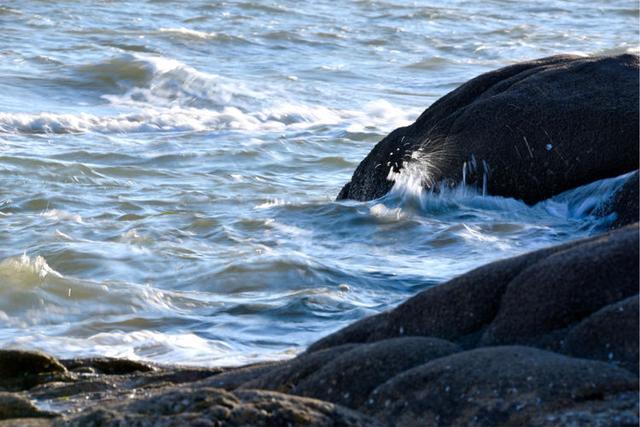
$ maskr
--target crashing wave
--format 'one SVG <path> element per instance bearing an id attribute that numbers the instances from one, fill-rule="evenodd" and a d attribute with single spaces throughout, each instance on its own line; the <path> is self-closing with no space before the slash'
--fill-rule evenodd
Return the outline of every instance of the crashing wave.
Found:
<path id="1" fill-rule="evenodd" d="M 244 82 L 197 70 L 177 60 L 145 54 L 123 54 L 105 61 L 78 67 L 74 73 L 85 85 L 101 87 L 106 93 L 101 96 L 111 110 L 115 109 L 119 114 L 104 114 L 102 110 L 95 112 L 89 109 L 79 113 L 35 112 L 0 112 L 0 133 L 45 134 L 83 133 L 87 132 L 116 133 L 235 130 L 269 132 L 296 131 L 322 126 L 340 126 L 347 132 L 365 132 L 373 130 L 384 133 L 395 127 L 407 125 L 417 112 L 400 109 L 383 100 L 370 101 L 361 111 L 332 109 L 319 105 L 309 105 L 288 101 L 286 94 L 271 93 L 268 89 L 254 90 Z"/>

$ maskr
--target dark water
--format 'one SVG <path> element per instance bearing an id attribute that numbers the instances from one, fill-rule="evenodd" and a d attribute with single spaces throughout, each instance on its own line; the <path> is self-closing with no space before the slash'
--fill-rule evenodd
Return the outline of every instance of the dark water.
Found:
<path id="1" fill-rule="evenodd" d="M 111 355 L 179 363 L 219 365 L 291 356 L 320 337 L 363 316 L 389 308 L 414 293 L 487 262 L 589 234 L 598 221 L 588 216 L 588 208 L 617 185 L 612 181 L 531 207 L 514 200 L 484 196 L 465 189 L 435 197 L 422 194 L 412 173 L 403 173 L 389 197 L 369 203 L 334 202 L 334 197 L 372 146 L 392 129 L 409 123 L 436 99 L 475 75 L 516 61 L 560 53 L 612 53 L 638 50 L 638 5 L 636 1 L 551 1 L 423 2 L 350 0 L 342 2 L 162 1 L 132 2 L 0 1 L 0 345 L 42 349 L 61 356 Z"/>

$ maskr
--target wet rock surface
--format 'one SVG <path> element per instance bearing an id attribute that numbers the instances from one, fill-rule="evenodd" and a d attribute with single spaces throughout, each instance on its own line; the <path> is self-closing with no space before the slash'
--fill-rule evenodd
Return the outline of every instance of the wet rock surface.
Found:
<path id="1" fill-rule="evenodd" d="M 20 418 L 41 417 L 50 417 L 54 415 L 48 412 L 38 409 L 30 400 L 19 394 L 13 393 L 0 392 L 0 420 Z"/>
<path id="2" fill-rule="evenodd" d="M 389 312 L 366 318 L 315 343 L 308 351 L 291 360 L 227 369 L 171 367 L 114 359 L 61 360 L 39 353 L 0 349 L 0 426 L 398 426 L 523 426 L 638 426 L 638 223 L 608 233 L 492 263 L 424 291 Z"/>
<path id="3" fill-rule="evenodd" d="M 0 350 L 0 390 L 18 390 L 27 389 L 44 382 L 49 382 L 55 379 L 65 379 L 68 370 L 56 359 L 43 353 L 18 350 Z"/>
<path id="4" fill-rule="evenodd" d="M 638 169 L 639 87 L 639 59 L 634 54 L 591 58 L 563 55 L 519 63 L 478 76 L 436 101 L 412 125 L 397 129 L 377 144 L 356 169 L 351 180 L 338 195 L 338 199 L 370 200 L 381 197 L 391 189 L 393 183 L 388 179 L 390 171 L 399 172 L 409 162 L 417 164 L 426 187 L 433 188 L 440 184 L 455 185 L 463 181 L 463 168 L 466 172 L 466 183 L 482 188 L 485 183 L 489 194 L 518 198 L 531 204 L 568 190 L 600 179 L 618 176 Z M 634 220 L 621 221 L 620 225 L 638 221 Z"/>

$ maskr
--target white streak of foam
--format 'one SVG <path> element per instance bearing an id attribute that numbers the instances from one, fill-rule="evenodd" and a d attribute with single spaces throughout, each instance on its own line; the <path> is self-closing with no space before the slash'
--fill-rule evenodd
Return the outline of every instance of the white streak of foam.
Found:
<path id="1" fill-rule="evenodd" d="M 217 37 L 217 33 L 213 32 L 209 32 L 199 31 L 191 29 L 185 28 L 160 28 L 158 31 L 161 33 L 165 33 L 191 37 L 204 40 Z"/>
<path id="2" fill-rule="evenodd" d="M 334 111 L 324 107 L 311 107 L 293 104 L 289 104 L 252 113 L 233 107 L 226 107 L 219 111 L 206 109 L 174 106 L 167 108 L 150 107 L 138 112 L 121 114 L 114 116 L 99 116 L 86 113 L 70 114 L 46 113 L 0 113 L 0 133 L 49 134 L 97 132 L 102 133 L 129 133 L 163 131 L 210 131 L 227 129 L 253 131 L 266 131 L 301 130 L 324 125 L 336 125 L 351 119 L 366 120 L 353 112 Z"/>
<path id="3" fill-rule="evenodd" d="M 8 347 L 25 348 L 33 348 L 52 354 L 67 357 L 84 357 L 93 356 L 125 358 L 133 360 L 151 360 L 157 363 L 171 363 L 187 360 L 192 364 L 202 366 L 235 366 L 265 360 L 280 360 L 292 357 L 288 352 L 253 354 L 234 349 L 225 342 L 218 340 L 204 339 L 193 333 L 188 332 L 180 333 L 165 333 L 148 330 L 127 332 L 118 331 L 99 333 L 88 337 L 56 336 L 49 336 L 38 333 L 19 337 L 2 344 Z"/>
<path id="4" fill-rule="evenodd" d="M 81 224 L 84 222 L 81 216 L 77 214 L 73 214 L 63 210 L 51 209 L 53 210 L 48 210 L 42 213 L 41 212 L 41 216 L 55 220 L 62 221 L 60 220 L 75 222 Z"/>
<path id="5" fill-rule="evenodd" d="M 275 198 L 277 199 L 270 200 L 255 206 L 255 209 L 268 209 L 274 207 L 287 205 L 289 203 L 285 200 L 283 199 L 279 199 Z"/>

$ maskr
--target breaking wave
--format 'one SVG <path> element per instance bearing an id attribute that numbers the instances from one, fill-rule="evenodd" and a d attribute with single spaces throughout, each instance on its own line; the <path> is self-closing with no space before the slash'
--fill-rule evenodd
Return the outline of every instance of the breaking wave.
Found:
<path id="1" fill-rule="evenodd" d="M 139 54 L 125 54 L 97 64 L 78 67 L 77 72 L 84 78 L 107 87 L 112 92 L 101 96 L 108 106 L 122 112 L 113 116 L 90 112 L 70 113 L 43 112 L 33 113 L 0 112 L 0 133 L 47 134 L 98 132 L 103 133 L 118 133 L 234 130 L 279 132 L 287 130 L 298 130 L 329 125 L 343 125 L 346 132 L 362 132 L 376 130 L 382 133 L 399 126 L 407 125 L 417 112 L 403 110 L 382 99 L 365 104 L 362 111 L 333 109 L 318 105 L 309 105 L 288 101 L 286 94 L 255 91 L 243 82 L 199 71 L 173 59 Z"/>

